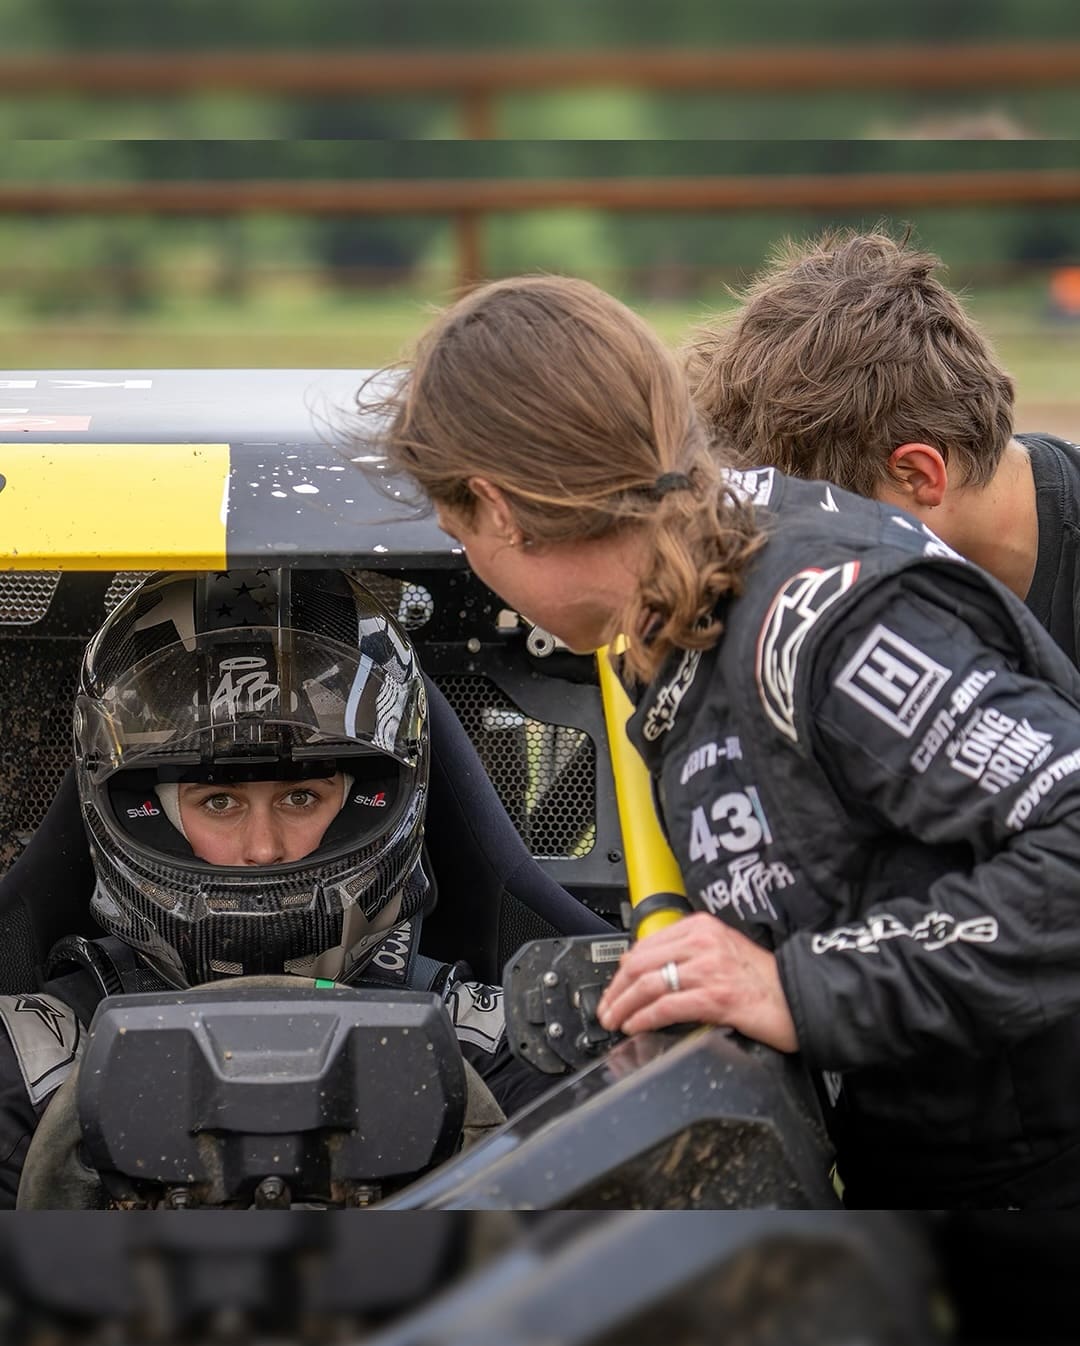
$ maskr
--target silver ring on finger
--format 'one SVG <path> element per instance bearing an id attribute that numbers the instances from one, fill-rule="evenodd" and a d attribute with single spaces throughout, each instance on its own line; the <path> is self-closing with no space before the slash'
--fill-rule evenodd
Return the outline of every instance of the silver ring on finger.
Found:
<path id="1" fill-rule="evenodd" d="M 681 988 L 678 966 L 675 961 L 667 961 L 660 970 L 663 980 L 668 990 L 673 993 L 678 993 Z"/>

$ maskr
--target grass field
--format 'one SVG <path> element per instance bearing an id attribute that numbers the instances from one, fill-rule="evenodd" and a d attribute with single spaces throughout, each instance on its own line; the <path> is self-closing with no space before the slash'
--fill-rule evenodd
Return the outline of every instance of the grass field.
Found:
<path id="1" fill-rule="evenodd" d="M 382 293 L 337 298 L 318 292 L 257 293 L 241 305 L 227 305 L 202 298 L 170 300 L 159 308 L 135 316 L 94 313 L 65 316 L 41 316 L 24 312 L 12 301 L 0 306 L 0 368 L 327 367 L 372 368 L 398 359 L 427 322 L 433 306 L 419 295 Z M 1017 426 L 1055 431 L 1080 438 L 1080 325 L 1052 321 L 1047 315 L 1043 290 L 1027 286 L 972 295 L 969 302 L 1019 386 Z M 690 330 L 724 305 L 724 299 L 658 303 L 627 297 L 673 345 L 679 343 Z"/>

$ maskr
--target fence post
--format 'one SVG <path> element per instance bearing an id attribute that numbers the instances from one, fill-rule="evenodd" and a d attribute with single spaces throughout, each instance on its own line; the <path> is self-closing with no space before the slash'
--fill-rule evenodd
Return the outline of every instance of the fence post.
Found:
<path id="1" fill-rule="evenodd" d="M 480 214 L 475 211 L 462 211 L 455 216 L 458 251 L 458 283 L 463 292 L 477 285 L 484 278 L 485 272 L 482 254 L 482 228 Z"/>
<path id="2" fill-rule="evenodd" d="M 494 132 L 491 95 L 489 90 L 472 87 L 465 87 L 460 96 L 462 127 L 465 138 L 471 140 L 484 140 L 493 138 Z"/>

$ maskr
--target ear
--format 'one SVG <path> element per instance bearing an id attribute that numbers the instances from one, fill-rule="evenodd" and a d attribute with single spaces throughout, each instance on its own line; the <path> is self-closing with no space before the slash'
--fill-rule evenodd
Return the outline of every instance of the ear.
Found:
<path id="1" fill-rule="evenodd" d="M 890 474 L 903 494 L 909 496 L 912 504 L 932 509 L 941 504 L 949 484 L 947 467 L 943 456 L 937 448 L 923 443 L 910 443 L 899 446 L 891 455 L 888 462 Z"/>
<path id="2" fill-rule="evenodd" d="M 466 484 L 475 497 L 477 512 L 483 522 L 497 535 L 509 540 L 519 535 L 520 530 L 508 501 L 502 490 L 481 476 L 468 477 Z"/>

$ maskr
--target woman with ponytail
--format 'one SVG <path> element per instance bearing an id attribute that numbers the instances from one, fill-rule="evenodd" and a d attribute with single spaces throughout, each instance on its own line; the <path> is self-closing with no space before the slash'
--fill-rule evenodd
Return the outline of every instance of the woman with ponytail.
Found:
<path id="1" fill-rule="evenodd" d="M 657 803 L 696 913 L 631 948 L 600 1006 L 603 1023 L 630 1033 L 695 1020 L 730 1026 L 781 1051 L 799 1051 L 828 1084 L 830 1123 L 849 1202 L 868 1206 L 1080 1205 L 1080 675 L 1014 597 L 898 509 L 766 469 L 726 472 L 713 458 L 676 359 L 636 315 L 600 290 L 576 280 L 535 276 L 491 284 L 463 298 L 432 324 L 390 397 L 379 403 L 389 468 L 413 478 L 478 575 L 515 610 L 581 652 L 626 636 L 623 672 L 638 703 L 627 730 L 653 774 Z"/>

